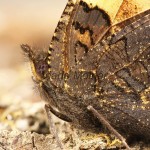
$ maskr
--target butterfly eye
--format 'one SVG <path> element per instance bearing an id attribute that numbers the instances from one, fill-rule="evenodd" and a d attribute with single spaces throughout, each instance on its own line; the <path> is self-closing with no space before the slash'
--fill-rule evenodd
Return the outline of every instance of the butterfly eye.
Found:
<path id="1" fill-rule="evenodd" d="M 35 69 L 37 74 L 42 78 L 44 78 L 45 75 L 48 69 L 48 64 L 43 60 L 40 61 L 35 64 Z"/>

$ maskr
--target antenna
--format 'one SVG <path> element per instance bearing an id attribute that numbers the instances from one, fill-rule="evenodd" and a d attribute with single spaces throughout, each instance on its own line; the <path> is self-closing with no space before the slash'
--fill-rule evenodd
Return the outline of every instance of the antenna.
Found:
<path id="1" fill-rule="evenodd" d="M 31 61 L 32 59 L 33 61 L 34 57 L 33 51 L 30 46 L 26 44 L 22 44 L 21 47 L 25 54 L 25 56 L 26 54 Z"/>

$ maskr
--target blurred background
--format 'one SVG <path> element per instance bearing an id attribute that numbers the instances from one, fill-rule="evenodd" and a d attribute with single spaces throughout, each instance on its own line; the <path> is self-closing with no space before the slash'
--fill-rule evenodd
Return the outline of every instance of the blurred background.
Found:
<path id="1" fill-rule="evenodd" d="M 26 67 L 20 46 L 23 42 L 24 44 L 28 43 L 30 45 L 36 46 L 42 48 L 48 48 L 52 36 L 55 28 L 64 9 L 67 2 L 67 0 L 43 0 L 45 1 L 37 0 L 0 0 L 0 104 L 5 104 L 10 102 L 14 103 L 15 102 L 22 101 L 28 99 L 32 99 L 29 97 L 36 97 L 32 90 L 32 86 L 30 80 L 31 75 L 28 68 Z"/>
<path id="2" fill-rule="evenodd" d="M 43 0 L 45 1 L 37 0 L 0 0 L 0 116 L 2 120 L 7 117 L 7 119 L 12 119 L 11 113 L 14 112 L 16 108 L 20 108 L 19 104 L 20 105 L 26 105 L 23 103 L 30 102 L 40 101 L 40 97 L 34 91 L 34 87 L 33 83 L 31 79 L 31 73 L 30 68 L 25 61 L 22 51 L 19 44 L 25 43 L 24 44 L 28 43 L 29 45 L 34 46 L 41 48 L 48 48 L 55 28 L 65 7 L 67 0 Z M 11 109 L 11 111 L 6 113 L 2 116 L 2 111 L 11 106 L 12 104 L 15 108 Z M 27 110 L 29 110 L 28 107 L 27 105 Z"/>

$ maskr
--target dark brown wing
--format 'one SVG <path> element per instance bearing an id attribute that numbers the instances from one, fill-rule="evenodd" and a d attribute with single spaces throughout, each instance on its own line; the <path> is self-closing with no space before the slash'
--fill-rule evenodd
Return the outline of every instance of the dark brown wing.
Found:
<path id="1" fill-rule="evenodd" d="M 101 39 L 111 25 L 111 22 L 109 17 L 107 13 L 103 10 L 98 7 L 100 6 L 94 5 L 96 6 L 92 7 L 92 3 L 88 3 L 84 1 L 81 0 L 77 6 L 75 7 L 75 11 L 73 14 L 73 16 L 70 21 L 70 26 L 68 26 L 67 34 L 68 40 L 66 41 L 68 41 L 66 49 L 66 59 L 67 59 L 65 64 L 67 69 L 68 66 L 68 71 L 73 67 L 78 65 L 78 63 L 83 56 L 87 54 L 89 49 L 93 47 L 98 40 Z"/>
<path id="2" fill-rule="evenodd" d="M 114 34 L 107 37 L 107 38 L 100 42 L 100 45 L 105 45 L 102 47 L 104 52 L 103 55 L 98 58 L 99 63 L 97 69 L 97 74 L 101 74 L 101 78 L 98 79 L 102 82 L 107 79 L 112 78 L 112 81 L 115 81 L 116 76 L 126 76 L 123 78 L 128 78 L 128 81 L 126 81 L 128 84 L 128 88 L 134 92 L 138 93 L 139 92 L 143 90 L 143 88 L 148 88 L 150 85 L 150 71 L 149 64 L 150 66 L 149 57 L 150 35 L 150 10 L 147 11 L 135 17 L 136 19 L 137 20 L 127 25 L 122 29 Z M 118 28 L 124 24 L 122 23 L 114 27 L 114 28 Z M 127 20 L 128 23 L 132 20 Z M 97 47 L 95 48 L 98 48 L 98 44 Z M 139 16 L 140 18 L 137 17 Z M 125 23 L 126 25 L 126 20 Z M 129 71 L 124 71 L 127 70 Z"/>
<path id="3" fill-rule="evenodd" d="M 53 82 L 56 86 L 60 86 L 60 88 L 63 84 L 63 79 L 64 63 L 64 52 L 66 48 L 66 38 L 67 27 L 69 23 L 69 21 L 71 17 L 71 15 L 75 6 L 75 4 L 73 0 L 69 0 L 57 26 L 55 30 L 55 32 L 52 38 L 48 53 L 48 57 L 47 62 L 49 66 L 49 69 L 50 77 Z"/>
<path id="4" fill-rule="evenodd" d="M 139 79 L 139 81 L 133 83 L 135 90 L 139 90 L 145 88 L 145 84 L 149 85 L 149 72 L 146 71 L 149 69 L 149 62 L 145 62 L 149 59 L 148 58 L 140 62 L 136 63 L 137 60 L 142 60 L 142 55 L 148 51 L 150 37 L 149 32 L 150 32 L 149 27 L 149 10 L 136 16 L 118 24 L 111 28 L 109 31 L 99 43 L 92 49 L 90 49 L 86 56 L 85 55 L 78 65 L 78 70 L 74 71 L 73 69 L 71 73 L 69 73 L 73 75 L 67 80 L 67 88 L 69 92 L 77 97 L 88 98 L 88 99 L 96 97 L 98 95 L 107 95 L 112 93 L 115 94 L 123 94 L 124 90 L 126 95 L 126 91 L 135 92 L 134 89 L 121 79 L 116 77 L 116 72 L 125 68 L 132 65 L 132 69 L 131 73 L 135 75 L 131 76 Z M 73 74 L 77 74 L 78 78 L 73 78 L 77 76 Z"/>
<path id="5" fill-rule="evenodd" d="M 65 9 L 59 22 L 53 37 L 52 40 L 49 51 L 48 62 L 50 68 L 49 70 L 51 79 L 56 86 L 62 87 L 64 82 L 64 78 L 65 74 L 72 70 L 72 67 L 76 68 L 77 64 L 82 57 L 88 53 L 88 50 L 95 45 L 96 42 L 103 37 L 103 36 L 111 25 L 111 22 L 109 17 L 106 12 L 99 8 L 100 7 L 96 4 L 90 3 L 90 1 L 86 0 L 78 0 L 74 3 L 70 0 L 67 5 Z"/>
<path id="6" fill-rule="evenodd" d="M 145 41 L 146 44 L 149 44 L 149 42 L 146 42 L 150 39 L 145 40 L 146 37 L 142 36 L 138 36 L 142 34 L 146 31 L 144 31 L 139 28 L 143 27 L 141 25 L 147 21 L 149 21 L 149 10 L 135 16 L 120 23 L 112 27 L 109 31 L 104 37 L 103 39 L 99 41 L 99 42 L 94 48 L 89 50 L 88 54 L 84 57 L 83 58 L 80 62 L 79 68 L 80 68 L 87 71 L 93 70 L 97 71 L 96 70 L 99 65 L 103 55 L 103 58 L 107 53 L 112 52 L 113 52 L 112 48 L 116 45 L 112 43 L 118 40 L 118 44 L 123 44 L 125 45 L 122 45 L 122 49 L 124 49 L 126 43 L 123 41 L 126 39 L 126 35 L 131 35 L 135 38 L 131 41 L 136 42 L 140 41 L 140 37 L 141 38 L 145 39 L 141 42 Z M 137 48 L 141 46 L 138 44 L 133 43 L 132 45 L 138 47 L 135 49 L 141 50 Z M 140 31 L 136 33 L 134 34 L 133 32 L 135 31 Z M 108 73 L 107 70 L 103 70 L 107 73 Z M 109 61 L 106 60 L 107 63 L 109 63 Z M 131 44 L 129 43 L 130 45 L 128 46 L 131 46 Z M 104 68 L 106 67 L 102 67 L 100 68 Z M 142 46 L 144 44 L 143 42 Z M 122 51 L 120 50 L 119 50 L 120 52 Z M 122 57 L 124 56 L 122 55 L 121 55 Z M 120 58 L 121 60 L 123 59 L 121 58 Z M 131 47 L 130 50 L 131 52 Z M 126 63 L 128 63 L 127 61 Z M 136 51 L 135 52 L 136 54 Z"/>
<path id="7" fill-rule="evenodd" d="M 107 37 L 97 45 L 96 49 L 97 48 L 103 49 L 104 52 L 103 55 L 98 58 L 99 62 L 97 70 L 97 74 L 99 81 L 98 88 L 100 96 L 99 102 L 101 107 L 98 109 L 104 114 L 114 127 L 127 133 L 139 135 L 148 139 L 150 139 L 150 10 L 148 10 L 143 13 L 138 15 L 134 18 L 132 18 L 113 27 L 113 28 L 118 30 L 120 28 L 121 30 L 116 32 L 112 35 L 108 33 Z M 136 19 L 136 21 L 131 21 L 134 20 Z"/>

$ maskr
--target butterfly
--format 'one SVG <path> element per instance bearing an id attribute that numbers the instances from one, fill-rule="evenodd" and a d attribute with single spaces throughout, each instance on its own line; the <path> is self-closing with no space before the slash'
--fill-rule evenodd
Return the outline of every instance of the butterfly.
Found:
<path id="1" fill-rule="evenodd" d="M 76 2 L 69 1 L 57 26 L 48 51 L 38 54 L 27 45 L 22 45 L 23 50 L 30 60 L 36 84 L 38 85 L 39 89 L 49 106 L 50 111 L 60 118 L 71 123 L 76 127 L 89 131 L 98 131 L 102 124 L 93 115 L 86 107 L 91 106 L 105 117 L 112 127 L 127 137 L 130 136 L 138 136 L 150 140 L 150 58 L 150 8 L 144 11 L 120 22 L 114 24 L 114 19 L 117 13 L 117 11 L 113 14 L 108 11 L 103 9 L 103 3 L 98 4 L 93 1 L 80 0 Z M 113 7 L 113 3 L 108 7 Z"/>

